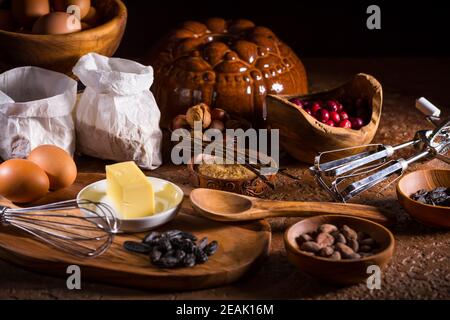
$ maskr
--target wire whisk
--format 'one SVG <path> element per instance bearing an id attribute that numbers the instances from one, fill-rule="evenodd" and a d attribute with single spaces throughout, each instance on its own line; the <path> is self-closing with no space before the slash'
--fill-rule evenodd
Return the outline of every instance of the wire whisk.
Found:
<path id="1" fill-rule="evenodd" d="M 95 202 L 88 200 L 69 200 L 46 205 L 37 206 L 25 208 L 18 208 L 0 207 L 0 224 L 6 226 L 10 226 L 21 230 L 35 237 L 46 244 L 62 251 L 81 258 L 89 258 L 96 257 L 102 254 L 110 247 L 119 228 L 119 221 L 116 217 L 112 208 L 107 204 L 100 202 Z"/>

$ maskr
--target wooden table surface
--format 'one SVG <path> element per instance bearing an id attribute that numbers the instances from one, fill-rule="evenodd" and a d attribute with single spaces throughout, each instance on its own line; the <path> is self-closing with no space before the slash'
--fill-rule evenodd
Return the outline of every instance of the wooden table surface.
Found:
<path id="1" fill-rule="evenodd" d="M 69 292 L 64 279 L 57 279 L 22 270 L 5 262 L 0 262 L 0 299 L 175 299 L 386 299 L 450 299 L 450 232 L 428 228 L 410 219 L 397 202 L 393 184 L 380 195 L 376 195 L 379 188 L 365 194 L 359 201 L 378 205 L 394 211 L 399 223 L 392 228 L 397 242 L 396 251 L 393 259 L 383 274 L 381 289 L 370 291 L 364 284 L 343 288 L 331 287 L 317 282 L 290 265 L 287 260 L 282 240 L 283 230 L 298 219 L 279 218 L 270 220 L 273 232 L 273 242 L 270 256 L 257 271 L 235 284 L 214 289 L 191 292 L 173 292 L 167 293 L 143 291 L 94 283 L 82 282 L 82 290 Z M 369 59 L 322 59 L 304 60 L 313 90 L 330 87 L 348 79 L 353 73 L 364 72 L 374 75 L 383 85 L 385 101 L 381 124 L 375 142 L 394 144 L 412 138 L 416 130 L 429 127 L 424 119 L 414 108 L 414 98 L 424 96 L 444 109 L 444 114 L 450 112 L 450 59 L 415 59 L 411 58 Z M 282 164 L 293 174 L 301 176 L 302 181 L 298 182 L 282 178 L 278 183 L 277 190 L 268 196 L 273 199 L 288 200 L 327 200 L 328 196 L 318 189 L 315 183 L 306 172 L 306 166 L 296 162 L 287 156 L 282 156 Z M 189 185 L 186 168 L 170 165 L 164 165 L 152 173 L 182 185 Z M 77 158 L 79 172 L 104 172 L 104 162 L 90 158 Z M 425 164 L 414 164 L 409 170 L 435 167 L 450 168 L 436 159 Z"/>

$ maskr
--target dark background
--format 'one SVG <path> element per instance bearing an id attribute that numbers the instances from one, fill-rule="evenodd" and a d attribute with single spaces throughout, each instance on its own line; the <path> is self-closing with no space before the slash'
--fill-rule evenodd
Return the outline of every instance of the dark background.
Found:
<path id="1" fill-rule="evenodd" d="M 197 1 L 163 0 L 156 1 L 142 0 L 125 0 L 129 13 L 127 31 L 118 54 L 139 58 L 167 32 L 179 23 L 186 20 L 201 20 L 207 17 L 242 18 L 253 20 L 258 24 L 271 28 L 281 39 L 289 45 L 302 57 L 449 57 L 450 53 L 448 42 L 450 41 L 450 5 L 445 1 L 330 1 L 314 0 L 304 1 L 300 0 L 244 1 L 229 0 L 223 1 Z M 382 30 L 370 30 L 366 29 L 367 7 L 372 4 L 380 5 Z"/>

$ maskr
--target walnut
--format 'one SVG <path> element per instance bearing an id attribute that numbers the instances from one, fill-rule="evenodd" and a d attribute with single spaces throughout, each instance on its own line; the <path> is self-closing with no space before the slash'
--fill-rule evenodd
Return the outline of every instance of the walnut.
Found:
<path id="1" fill-rule="evenodd" d="M 209 127 L 211 123 L 211 115 L 210 111 L 209 106 L 203 103 L 202 103 L 189 108 L 186 114 L 186 119 L 189 124 L 193 129 L 194 127 L 194 122 L 199 121 L 203 122 L 202 123 L 202 128 L 205 129 Z"/>

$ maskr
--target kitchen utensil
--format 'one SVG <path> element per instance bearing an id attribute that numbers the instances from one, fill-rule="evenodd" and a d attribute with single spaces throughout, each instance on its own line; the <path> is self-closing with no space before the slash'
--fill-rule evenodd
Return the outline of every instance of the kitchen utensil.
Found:
<path id="1" fill-rule="evenodd" d="M 125 29 L 127 18 L 127 10 L 124 4 L 121 0 L 104 0 L 100 1 L 95 1 L 95 7 L 103 23 L 94 28 L 74 33 L 61 35 L 38 35 L 26 33 L 12 32 L 0 30 L 0 69 L 7 70 L 21 66 L 36 66 L 70 75 L 72 74 L 72 69 L 80 57 L 90 52 L 96 52 L 108 56 L 112 56 L 117 49 L 121 41 Z"/>
<path id="2" fill-rule="evenodd" d="M 216 240 L 220 244 L 217 252 L 207 263 L 190 268 L 185 268 L 165 270 L 154 267 L 146 255 L 136 254 L 126 251 L 123 247 L 124 241 L 141 241 L 146 233 L 136 234 L 117 234 L 114 238 L 111 247 L 102 255 L 94 259 L 86 259 L 67 254 L 46 245 L 35 238 L 20 234 L 14 229 L 0 226 L 0 258 L 31 271 L 67 278 L 67 265 L 78 265 L 82 271 L 83 283 L 91 281 L 113 284 L 128 287 L 177 291 L 195 290 L 220 286 L 230 284 L 247 274 L 249 270 L 254 270 L 262 262 L 269 252 L 271 240 L 271 234 L 270 225 L 263 220 L 231 224 L 215 222 L 195 215 L 188 201 L 184 201 L 181 211 L 174 220 L 156 231 L 162 231 L 176 229 L 188 231 L 195 235 L 200 239 L 207 236 L 210 241 Z M 46 202 L 56 202 L 69 198 L 73 198 L 87 185 L 105 178 L 104 174 L 82 173 L 71 187 L 51 193 L 41 201 Z M 10 206 L 11 202 L 1 199 L 0 205 Z M 186 187 L 186 193 L 191 190 Z"/>
<path id="3" fill-rule="evenodd" d="M 106 192 L 107 188 L 107 180 L 101 180 L 91 184 L 82 189 L 77 196 L 77 201 L 81 202 L 86 200 L 97 203 L 98 202 L 106 204 L 111 207 L 115 216 L 119 222 L 119 232 L 142 232 L 162 225 L 174 219 L 179 211 L 184 195 L 182 190 L 177 185 L 165 180 L 152 177 L 148 177 L 148 179 L 152 184 L 155 194 L 155 208 L 157 209 L 157 213 L 148 217 L 133 219 L 122 219 L 119 213 L 117 213 L 112 202 L 107 196 Z M 98 208 L 92 208 L 88 205 L 86 206 L 82 206 L 82 210 L 86 208 L 93 211 L 98 211 Z M 169 193 L 167 186 L 170 185 L 170 191 Z M 166 193 L 161 192 L 165 189 Z"/>
<path id="4" fill-rule="evenodd" d="M 397 185 L 397 194 L 399 202 L 403 207 L 413 218 L 422 223 L 430 226 L 450 229 L 450 207 L 436 206 L 425 204 L 414 200 L 410 198 L 411 195 L 422 189 L 429 191 L 439 187 L 450 187 L 450 170 L 436 169 L 431 169 L 427 170 L 422 170 L 411 172 L 400 179 Z"/>
<path id="5" fill-rule="evenodd" d="M 279 129 L 280 139 L 280 144 L 292 157 L 303 162 L 312 164 L 317 153 L 326 150 L 340 149 L 370 143 L 378 129 L 382 108 L 383 97 L 381 84 L 372 76 L 360 73 L 346 83 L 336 88 L 307 95 L 270 95 L 266 96 L 267 112 L 267 125 L 273 129 Z M 325 101 L 331 99 L 342 101 L 349 99 L 354 100 L 362 98 L 368 101 L 372 111 L 371 121 L 366 125 L 357 130 L 329 126 L 315 119 L 304 110 L 288 100 L 295 97 L 304 100 L 320 100 Z"/>
<path id="6" fill-rule="evenodd" d="M 80 257 L 96 257 L 102 254 L 109 248 L 113 241 L 114 235 L 118 228 L 118 222 L 115 217 L 111 207 L 105 203 L 86 200 L 69 200 L 50 204 L 24 208 L 11 208 L 7 206 L 0 206 L 0 223 L 5 226 L 10 226 L 28 233 L 45 243 L 62 251 Z M 66 211 L 81 208 L 88 213 L 85 215 L 73 214 Z"/>
<path id="7" fill-rule="evenodd" d="M 394 146 L 375 144 L 322 152 L 316 156 L 314 166 L 309 169 L 320 185 L 337 201 L 345 202 L 385 180 L 404 173 L 410 164 L 422 160 L 436 158 L 450 164 L 450 119 L 439 119 L 436 115 L 438 109 L 425 99 L 421 98 L 417 102 L 417 108 L 425 113 L 427 120 L 436 125 L 436 129 L 418 131 L 413 140 Z M 406 159 L 392 159 L 396 151 L 413 146 L 417 149 L 417 153 Z M 335 156 L 342 151 L 349 152 L 353 155 L 343 157 Z M 323 161 L 322 158 L 338 160 Z"/>
<path id="8" fill-rule="evenodd" d="M 265 200 L 223 191 L 199 188 L 192 191 L 190 195 L 190 199 L 193 207 L 197 212 L 210 219 L 220 221 L 244 221 L 261 219 L 275 217 L 307 217 L 332 213 L 355 216 L 369 219 L 382 224 L 390 224 L 392 221 L 384 213 L 381 209 L 372 206 L 355 204 L 345 204 L 325 202 L 305 202 Z"/>
<path id="9" fill-rule="evenodd" d="M 395 241 L 391 232 L 381 225 L 368 220 L 354 217 L 335 215 L 324 215 L 305 219 L 293 225 L 285 232 L 284 239 L 288 260 L 300 270 L 313 276 L 320 280 L 333 284 L 344 285 L 354 284 L 366 281 L 369 276 L 368 267 L 374 265 L 382 269 L 384 268 L 391 258 L 394 252 Z M 321 257 L 313 256 L 301 251 L 295 239 L 300 235 L 317 230 L 320 225 L 329 223 L 338 226 L 347 225 L 353 229 L 367 233 L 379 244 L 380 248 L 374 255 L 360 259 L 348 260 L 334 260 Z"/>

